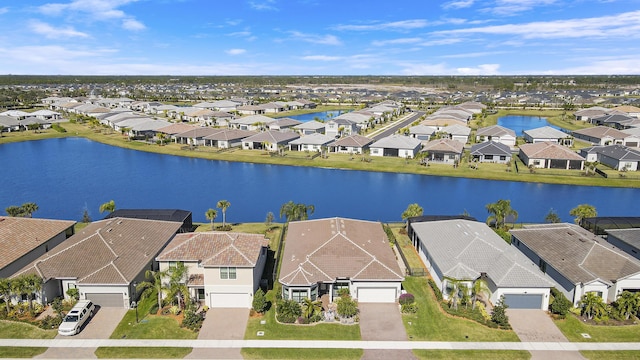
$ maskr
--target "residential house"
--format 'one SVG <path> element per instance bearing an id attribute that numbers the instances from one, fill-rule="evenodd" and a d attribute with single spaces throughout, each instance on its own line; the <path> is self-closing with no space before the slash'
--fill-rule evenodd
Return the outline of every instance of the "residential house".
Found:
<path id="1" fill-rule="evenodd" d="M 481 114 L 483 110 L 484 110 L 488 107 L 487 106 L 479 102 L 471 101 L 467 101 L 456 106 L 458 107 L 471 112 L 474 114 Z"/>
<path id="2" fill-rule="evenodd" d="M 271 124 L 278 120 L 262 115 L 251 115 L 247 116 L 238 118 L 229 121 L 229 126 L 232 128 L 243 130 L 257 131 L 266 129 Z"/>
<path id="3" fill-rule="evenodd" d="M 204 145 L 206 146 L 210 146 L 222 149 L 228 149 L 234 147 L 242 147 L 242 140 L 246 138 L 257 134 L 256 131 L 243 130 L 235 129 L 221 129 L 221 131 L 216 132 L 204 137 L 205 142 Z"/>
<path id="4" fill-rule="evenodd" d="M 606 146 L 597 146 L 586 148 L 580 150 L 580 155 L 591 162 L 599 162 L 612 168 L 619 171 L 635 171 L 639 170 L 640 154 L 639 150 L 621 145 L 610 145 Z"/>
<path id="5" fill-rule="evenodd" d="M 340 289 L 348 289 L 351 295 L 361 303 L 395 303 L 399 297 L 404 276 L 380 222 L 349 219 L 336 217 L 324 219 L 291 222 L 288 227 L 281 265 L 279 281 L 282 285 L 282 298 L 300 302 L 306 298 L 313 300 L 323 298 L 330 303 L 337 298 Z"/>
<path id="6" fill-rule="evenodd" d="M 145 272 L 154 268 L 154 259 L 179 230 L 181 226 L 180 222 L 150 220 L 123 218 L 113 218 L 93 222 L 13 275 L 15 277 L 25 274 L 36 274 L 43 279 L 42 291 L 37 295 L 37 299 L 43 303 L 49 302 L 60 296 L 68 297 L 67 291 L 71 288 L 77 288 L 81 299 L 87 299 L 102 307 L 112 307 L 129 308 L 132 301 L 137 300 L 135 284 L 145 280 Z"/>
<path id="7" fill-rule="evenodd" d="M 514 147 L 516 144 L 516 140 L 517 136 L 514 130 L 498 125 L 493 125 L 488 127 L 480 128 L 476 132 L 476 137 L 475 139 L 478 143 L 491 141 L 501 143 L 510 147 Z"/>
<path id="8" fill-rule="evenodd" d="M 242 105 L 236 107 L 236 111 L 240 114 L 245 115 L 255 115 L 264 114 L 266 110 L 262 107 L 258 105 Z"/>
<path id="9" fill-rule="evenodd" d="M 426 159 L 429 161 L 441 162 L 451 164 L 458 164 L 462 156 L 464 149 L 464 144 L 458 141 L 449 139 L 435 139 L 424 144 L 422 151 L 427 153 Z"/>
<path id="10" fill-rule="evenodd" d="M 358 133 L 358 129 L 356 121 L 338 117 L 330 120 L 325 123 L 325 134 L 332 136 L 335 138 L 352 135 Z"/>
<path id="11" fill-rule="evenodd" d="M 527 130 L 523 131 L 523 136 L 526 142 L 529 143 L 554 142 L 563 145 L 568 146 L 572 146 L 573 140 L 570 135 L 554 128 L 549 126 L 544 126 L 544 127 Z"/>
<path id="12" fill-rule="evenodd" d="M 47 253 L 68 238 L 74 234 L 74 229 L 75 221 L 27 218 L 21 217 L 10 217 L 0 216 L 0 245 L 2 249 L 0 253 L 0 278 L 6 278 L 18 271 L 39 257 Z"/>
<path id="13" fill-rule="evenodd" d="M 349 154 L 362 154 L 369 149 L 370 145 L 374 142 L 372 139 L 358 134 L 354 134 L 354 135 L 343 137 L 334 141 L 333 143 L 329 144 L 330 152 Z"/>
<path id="14" fill-rule="evenodd" d="M 450 299 L 455 291 L 461 291 L 462 287 L 472 289 L 475 282 L 482 281 L 489 290 L 489 294 L 483 294 L 485 299 L 496 305 L 502 295 L 509 308 L 547 310 L 549 303 L 550 288 L 554 285 L 553 281 L 538 269 L 537 265 L 507 243 L 483 222 L 461 219 L 434 221 L 410 221 L 408 232 L 412 243 L 444 297 Z"/>
<path id="15" fill-rule="evenodd" d="M 312 134 L 300 137 L 290 142 L 289 143 L 289 149 L 293 151 L 306 151 L 321 152 L 323 148 L 328 146 L 331 143 L 335 141 L 335 138 L 327 135 L 318 133 Z"/>
<path id="16" fill-rule="evenodd" d="M 631 256 L 639 260 L 640 260 L 640 228 L 630 228 L 628 229 L 607 229 L 605 239 L 614 246 L 622 250 Z"/>
<path id="17" fill-rule="evenodd" d="M 512 236 L 512 244 L 538 265 L 541 270 L 555 280 L 557 287 L 575 306 L 586 293 L 591 292 L 596 294 L 608 302 L 615 301 L 622 291 L 640 291 L 640 262 L 604 240 L 600 237 L 574 224 L 564 223 L 552 224 L 527 225 L 522 229 L 509 230 Z"/>
<path id="18" fill-rule="evenodd" d="M 267 257 L 268 240 L 264 235 L 228 232 L 200 232 L 178 234 L 156 258 L 160 271 L 168 270 L 178 263 L 183 263 L 187 270 L 186 284 L 192 298 L 202 302 L 212 308 L 252 308 L 253 295 L 259 287 Z"/>
<path id="19" fill-rule="evenodd" d="M 139 219 L 154 220 L 178 222 L 182 224 L 178 232 L 191 232 L 195 229 L 193 225 L 192 216 L 192 212 L 190 211 L 178 209 L 117 209 L 105 216 L 105 219 L 118 218 L 126 218 Z"/>
<path id="20" fill-rule="evenodd" d="M 268 129 L 270 130 L 283 131 L 293 131 L 293 128 L 298 125 L 302 124 L 302 122 L 301 121 L 289 118 L 278 118 L 273 122 L 268 125 Z"/>
<path id="21" fill-rule="evenodd" d="M 638 120 L 638 118 L 615 112 L 610 114 L 600 116 L 592 119 L 592 123 L 598 126 L 603 126 L 612 127 L 618 129 L 622 129 L 626 128 L 624 124 Z"/>
<path id="22" fill-rule="evenodd" d="M 303 136 L 315 133 L 325 133 L 325 124 L 318 121 L 313 120 L 311 121 L 303 122 L 303 123 L 293 126 L 293 129 L 299 133 Z"/>
<path id="23" fill-rule="evenodd" d="M 608 114 L 610 110 L 603 107 L 597 106 L 578 110 L 574 112 L 574 117 L 575 115 L 576 120 L 588 122 L 592 122 L 592 119 Z"/>
<path id="24" fill-rule="evenodd" d="M 597 126 L 590 128 L 582 129 L 573 131 L 572 134 L 575 138 L 589 142 L 595 145 L 615 145 L 613 144 L 624 145 L 630 147 L 640 147 L 640 136 L 631 135 L 625 132 L 606 126 Z"/>
<path id="25" fill-rule="evenodd" d="M 455 140 L 465 144 L 468 142 L 471 131 L 469 127 L 457 124 L 453 125 L 447 126 L 439 130 L 440 133 L 448 134 L 449 139 Z"/>
<path id="26" fill-rule="evenodd" d="M 409 128 L 409 136 L 422 140 L 430 140 L 432 136 L 434 136 L 438 128 L 434 127 L 420 124 L 419 125 L 413 126 Z"/>
<path id="27" fill-rule="evenodd" d="M 205 137 L 225 130 L 223 129 L 214 128 L 206 127 L 196 127 L 184 132 L 175 135 L 175 139 L 176 143 L 189 145 L 194 146 L 200 146 L 205 145 Z"/>
<path id="28" fill-rule="evenodd" d="M 176 135 L 198 128 L 196 126 L 187 124 L 179 123 L 174 123 L 163 127 L 159 128 L 155 131 L 158 133 L 163 133 L 169 136 L 172 141 L 176 141 Z"/>
<path id="29" fill-rule="evenodd" d="M 621 112 L 633 117 L 640 118 L 640 108 L 635 106 L 629 105 L 622 105 L 614 108 L 611 110 Z"/>
<path id="30" fill-rule="evenodd" d="M 470 151 L 470 155 L 474 161 L 485 162 L 509 164 L 512 156 L 511 148 L 503 143 L 494 141 L 489 141 L 480 143 L 472 145 Z"/>
<path id="31" fill-rule="evenodd" d="M 583 170 L 585 159 L 573 151 L 565 147 L 554 142 L 538 142 L 534 143 L 524 144 L 520 145 L 519 156 L 526 166 L 534 168 L 565 169 L 574 169 Z"/>
<path id="32" fill-rule="evenodd" d="M 413 137 L 397 134 L 395 134 L 376 141 L 369 145 L 371 156 L 388 156 L 406 158 L 414 158 L 422 148 L 422 141 Z"/>
<path id="33" fill-rule="evenodd" d="M 261 132 L 243 139 L 242 142 L 242 148 L 246 150 L 251 149 L 263 149 L 267 151 L 277 151 L 282 146 L 287 146 L 289 142 L 300 137 L 300 135 L 294 132 L 282 132 L 269 130 L 270 131 Z"/>
<path id="34" fill-rule="evenodd" d="M 20 131 L 20 123 L 16 118 L 8 116 L 2 115 L 0 115 L 0 127 L 2 127 L 2 132 L 5 132 Z"/>

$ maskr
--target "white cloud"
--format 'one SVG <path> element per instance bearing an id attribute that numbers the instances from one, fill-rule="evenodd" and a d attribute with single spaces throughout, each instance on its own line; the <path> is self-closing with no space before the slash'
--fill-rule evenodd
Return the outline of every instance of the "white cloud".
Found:
<path id="1" fill-rule="evenodd" d="M 507 16 L 510 15 L 515 15 L 518 13 L 527 11 L 531 10 L 535 7 L 540 6 L 547 6 L 555 4 L 558 0 L 495 0 L 495 7 L 488 7 L 481 10 L 484 11 L 491 12 L 497 15 Z"/>
<path id="2" fill-rule="evenodd" d="M 312 34 L 308 34 L 297 31 L 290 31 L 289 33 L 293 39 L 316 44 L 329 45 L 342 45 L 341 41 L 334 35 L 324 35 L 324 36 Z"/>
<path id="3" fill-rule="evenodd" d="M 375 22 L 370 24 L 360 25 L 338 25 L 334 27 L 335 30 L 358 31 L 385 30 L 407 30 L 423 28 L 429 25 L 428 21 L 421 19 L 415 19 L 411 20 L 406 20 L 391 22 L 379 23 L 381 22 Z"/>
<path id="4" fill-rule="evenodd" d="M 242 49 L 237 48 L 233 49 L 229 49 L 224 52 L 230 55 L 240 55 L 246 53 L 246 49 Z"/>
<path id="5" fill-rule="evenodd" d="M 0 15 L 5 14 L 9 12 L 9 8 L 7 7 L 3 7 L 1 8 L 0 9 Z"/>
<path id="6" fill-rule="evenodd" d="M 276 1 L 272 0 L 266 0 L 259 2 L 255 1 L 251 1 L 250 0 L 249 5 L 252 9 L 260 11 L 276 11 L 279 9 L 274 5 Z"/>
<path id="7" fill-rule="evenodd" d="M 32 31 L 49 39 L 71 38 L 72 37 L 87 38 L 90 36 L 88 34 L 78 31 L 72 28 L 73 27 L 56 28 L 46 23 L 35 20 L 29 22 L 28 26 Z"/>
<path id="8" fill-rule="evenodd" d="M 463 67 L 455 69 L 457 75 L 499 75 L 498 69 L 499 71 L 500 65 L 498 64 L 481 64 L 475 67 Z"/>
<path id="9" fill-rule="evenodd" d="M 546 22 L 534 22 L 519 24 L 511 24 L 441 31 L 433 32 L 432 34 L 444 35 L 463 34 L 516 35 L 526 39 L 585 38 L 637 38 L 640 34 L 640 11 L 635 11 L 615 15 L 599 17 L 578 19 L 548 21 Z"/>
<path id="10" fill-rule="evenodd" d="M 440 6 L 444 9 L 458 9 L 471 7 L 474 3 L 474 0 L 461 0 L 459 1 L 450 1 Z"/>
<path id="11" fill-rule="evenodd" d="M 122 21 L 122 27 L 127 30 L 136 31 L 138 31 L 146 29 L 146 26 L 142 23 L 132 18 L 127 18 Z"/>
<path id="12" fill-rule="evenodd" d="M 411 38 L 402 38 L 387 40 L 382 40 L 372 41 L 372 45 L 377 46 L 397 45 L 400 44 L 412 44 L 417 43 L 422 41 L 424 39 L 422 39 L 418 37 L 413 37 Z"/>
<path id="13" fill-rule="evenodd" d="M 43 14 L 51 16 L 56 16 L 74 14 L 78 14 L 82 16 L 87 16 L 94 20 L 103 21 L 110 21 L 116 19 L 122 19 L 122 28 L 135 31 L 141 30 L 145 28 L 143 24 L 124 12 L 117 8 L 139 0 L 74 0 L 67 3 L 48 3 L 38 7 L 38 11 Z"/>
<path id="14" fill-rule="evenodd" d="M 420 43 L 419 45 L 424 46 L 434 46 L 449 45 L 458 43 L 464 41 L 460 38 L 449 37 L 451 38 L 447 38 L 435 40 L 431 40 Z"/>
<path id="15" fill-rule="evenodd" d="M 344 58 L 342 57 L 337 56 L 319 55 L 308 55 L 310 56 L 305 56 L 301 57 L 302 60 L 317 61 L 336 61 L 341 60 Z"/>
<path id="16" fill-rule="evenodd" d="M 428 64 L 404 63 L 405 64 L 398 64 L 403 68 L 402 73 L 406 75 L 499 75 L 498 69 L 501 67 L 499 64 L 481 64 L 474 67 L 449 67 L 446 63 Z"/>
<path id="17" fill-rule="evenodd" d="M 496 51 L 492 52 L 473 52 L 457 54 L 447 55 L 443 55 L 439 57 L 441 58 L 472 58 L 490 56 L 504 54 L 509 52 L 506 51 Z"/>

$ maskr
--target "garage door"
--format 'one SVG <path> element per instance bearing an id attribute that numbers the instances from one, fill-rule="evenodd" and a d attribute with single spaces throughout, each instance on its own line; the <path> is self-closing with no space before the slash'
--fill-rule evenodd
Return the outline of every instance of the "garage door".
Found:
<path id="1" fill-rule="evenodd" d="M 244 293 L 216 293 L 212 292 L 210 295 L 210 299 L 211 307 L 222 308 L 250 308 L 250 298 L 248 294 Z"/>
<path id="2" fill-rule="evenodd" d="M 394 303 L 396 300 L 396 288 L 358 288 L 357 292 L 357 296 L 358 302 L 367 303 Z"/>
<path id="3" fill-rule="evenodd" d="M 504 294 L 505 299 L 505 303 L 509 308 L 514 309 L 542 309 L 543 298 L 543 294 Z"/>
<path id="4" fill-rule="evenodd" d="M 123 294 L 99 293 L 86 293 L 85 295 L 87 299 L 93 301 L 93 303 L 102 307 L 117 307 L 121 308 L 125 307 L 124 304 Z"/>

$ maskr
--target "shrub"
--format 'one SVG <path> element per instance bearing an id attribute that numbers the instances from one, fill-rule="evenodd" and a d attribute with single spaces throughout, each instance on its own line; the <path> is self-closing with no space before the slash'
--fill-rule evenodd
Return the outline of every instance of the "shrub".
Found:
<path id="1" fill-rule="evenodd" d="M 504 302 L 504 295 L 502 295 L 497 303 L 494 307 L 491 317 L 491 321 L 499 325 L 504 327 L 509 326 L 508 317 L 506 314 L 506 310 L 508 307 Z"/>
<path id="2" fill-rule="evenodd" d="M 79 290 L 76 288 L 69 288 L 66 293 L 69 297 L 76 300 L 76 301 L 79 300 Z"/>
<path id="3" fill-rule="evenodd" d="M 295 323 L 298 318 L 302 315 L 302 310 L 299 303 L 293 300 L 282 300 L 277 303 L 277 312 L 276 319 L 283 323 Z"/>
<path id="4" fill-rule="evenodd" d="M 337 300 L 337 314 L 341 317 L 349 318 L 354 316 L 358 314 L 357 302 L 349 297 L 342 297 Z"/>
<path id="5" fill-rule="evenodd" d="M 409 303 L 405 304 L 402 304 L 401 307 L 401 312 L 404 313 L 408 313 L 413 314 L 417 313 L 418 309 L 418 308 L 417 304 L 413 303 Z"/>
<path id="6" fill-rule="evenodd" d="M 391 244 L 395 244 L 397 241 L 393 232 L 389 225 L 384 225 L 383 227 L 386 234 L 390 243 Z"/>
<path id="7" fill-rule="evenodd" d="M 193 331 L 199 331 L 201 327 L 205 317 L 204 312 L 196 313 L 193 311 L 185 311 L 184 317 L 182 322 L 182 326 L 187 328 Z"/>
<path id="8" fill-rule="evenodd" d="M 173 315 L 177 315 L 181 312 L 180 308 L 176 305 L 169 307 L 169 313 L 171 313 Z"/>
<path id="9" fill-rule="evenodd" d="M 154 303 L 151 307 L 149 311 L 149 314 L 153 314 L 153 315 L 157 314 L 157 313 L 159 309 L 159 307 L 157 303 Z"/>
<path id="10" fill-rule="evenodd" d="M 441 291 L 438 287 L 433 279 L 428 279 L 428 283 L 429 285 L 432 289 L 436 298 L 438 301 L 442 301 L 443 300 L 443 296 Z"/>
<path id="11" fill-rule="evenodd" d="M 52 329 L 56 328 L 61 324 L 63 319 L 59 316 L 53 317 L 49 315 L 46 316 L 46 317 L 39 322 L 39 327 L 43 329 Z"/>
<path id="12" fill-rule="evenodd" d="M 53 123 L 51 127 L 58 132 L 63 133 L 67 132 L 68 131 L 59 124 L 57 123 Z"/>
<path id="13" fill-rule="evenodd" d="M 339 297 L 344 298 L 344 297 L 348 297 L 350 296 L 350 292 L 349 288 L 340 288 L 338 291 L 338 293 Z"/>
<path id="14" fill-rule="evenodd" d="M 550 305 L 550 309 L 552 313 L 558 315 L 563 318 L 564 318 L 571 308 L 573 303 L 567 299 L 563 293 L 559 291 L 555 288 L 551 288 L 551 292 L 553 299 Z"/>
<path id="15" fill-rule="evenodd" d="M 399 304 L 401 305 L 405 305 L 414 303 L 415 301 L 414 295 L 410 293 L 404 293 L 400 295 L 399 300 Z"/>
<path id="16" fill-rule="evenodd" d="M 260 288 L 256 291 L 256 292 L 253 299 L 252 306 L 253 310 L 254 310 L 259 313 L 263 313 L 266 311 L 268 303 L 267 302 L 264 291 Z"/>

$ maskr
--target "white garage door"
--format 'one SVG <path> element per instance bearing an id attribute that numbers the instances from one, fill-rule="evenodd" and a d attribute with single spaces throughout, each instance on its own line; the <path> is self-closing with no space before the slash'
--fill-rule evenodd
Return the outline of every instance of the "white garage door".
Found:
<path id="1" fill-rule="evenodd" d="M 117 307 L 121 308 L 125 307 L 124 303 L 123 294 L 103 293 L 86 293 L 85 297 L 93 302 L 93 303 L 102 307 Z"/>
<path id="2" fill-rule="evenodd" d="M 357 293 L 357 298 L 358 302 L 367 303 L 394 303 L 396 300 L 396 288 L 358 288 Z"/>
<path id="3" fill-rule="evenodd" d="M 250 308 L 250 298 L 248 294 L 244 293 L 219 293 L 211 292 L 210 295 L 210 299 L 211 307 L 222 308 Z"/>
<path id="4" fill-rule="evenodd" d="M 515 309 L 542 309 L 543 295 L 541 294 L 504 294 L 504 301 L 506 305 L 510 308 Z"/>

